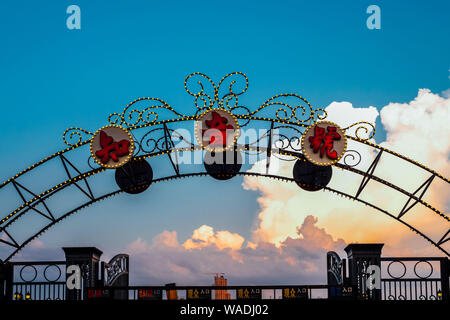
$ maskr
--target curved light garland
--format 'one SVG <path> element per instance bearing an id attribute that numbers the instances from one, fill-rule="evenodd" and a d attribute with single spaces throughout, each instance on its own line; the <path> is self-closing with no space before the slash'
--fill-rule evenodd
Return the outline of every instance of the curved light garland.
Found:
<path id="1" fill-rule="evenodd" d="M 232 114 L 236 119 L 246 121 L 239 127 L 244 127 L 254 120 L 270 122 L 280 124 L 278 128 L 294 129 L 301 136 L 303 130 L 321 120 L 326 119 L 327 115 L 325 109 L 314 109 L 306 99 L 296 93 L 284 93 L 271 97 L 253 111 L 245 106 L 239 105 L 239 97 L 247 91 L 249 82 L 247 76 L 239 71 L 224 76 L 217 85 L 207 76 L 201 73 L 194 73 L 186 77 L 184 85 L 188 94 L 194 97 L 194 104 L 197 110 L 194 115 L 184 115 L 178 112 L 162 99 L 147 97 L 137 99 L 126 105 L 121 113 L 111 113 L 108 118 L 109 125 L 122 126 L 129 131 L 171 123 L 197 120 L 200 114 L 206 111 L 216 109 L 223 109 Z M 60 183 L 25 202 L 0 221 L 0 231 L 4 230 L 34 206 L 70 185 L 107 170 L 103 168 L 94 168 Z M 91 131 L 76 127 L 70 127 L 63 134 L 63 141 L 69 147 L 55 153 L 30 166 L 9 179 L 0 184 L 0 189 L 15 181 L 19 177 L 49 161 L 76 149 L 90 142 L 93 135 Z M 375 144 L 369 141 L 375 135 L 375 129 L 372 123 L 361 121 L 342 129 L 345 131 L 354 128 L 355 136 L 346 135 L 347 138 L 386 152 L 413 164 L 431 173 L 445 182 L 450 183 L 449 179 L 424 165 L 398 153 Z M 448 216 L 420 198 L 372 174 L 370 178 L 402 193 L 433 211 L 448 222 L 450 221 Z M 190 143 L 190 147 L 176 149 L 172 148 L 138 156 L 143 159 L 183 151 L 197 151 L 205 148 Z M 399 218 L 372 204 L 365 203 L 371 206 L 401 222 L 433 244 L 446 254 L 449 255 L 441 246 L 422 233 Z M 268 148 L 258 146 L 257 141 L 250 144 L 237 146 L 235 150 L 263 152 Z M 361 159 L 354 165 L 335 163 L 334 166 L 363 176 L 367 173 L 354 168 Z M 273 148 L 272 153 L 287 156 L 292 156 L 295 161 L 299 156 L 297 150 L 291 151 Z M 169 119 L 159 120 L 159 111 L 170 112 L 174 117 Z M 257 115 L 264 110 L 272 110 L 273 107 L 279 107 L 274 112 L 273 117 Z M 293 148 L 292 141 L 300 137 L 289 138 L 281 134 L 287 141 L 289 147 Z M 139 103 L 150 103 L 141 110 L 137 108 L 130 108 Z M 356 158 L 351 152 L 355 152 L 361 157 L 355 150 L 347 150 L 344 160 L 348 157 Z M 290 104 L 281 100 L 288 98 L 297 100 L 298 104 Z M 245 83 L 239 91 L 237 82 L 240 78 Z M 197 90 L 192 89 L 192 82 L 197 78 Z M 342 194 L 341 190 L 330 190 Z M 276 177 L 285 180 L 291 178 L 281 177 Z M 365 202 L 361 199 L 353 198 L 358 201 Z M 360 137 L 361 132 L 367 137 Z M 33 237 L 40 235 L 42 230 Z M 26 243 L 20 245 L 20 250 Z M 229 86 L 225 85 L 229 80 Z M 59 222 L 61 218 L 54 220 Z M 52 225 L 57 222 L 52 221 Z"/>
<path id="2" fill-rule="evenodd" d="M 118 190 L 103 195 L 95 199 L 85 203 L 68 212 L 43 228 L 37 233 L 23 242 L 22 245 L 9 255 L 5 261 L 8 261 L 28 244 L 33 240 L 40 236 L 54 225 L 60 222 L 69 216 L 95 203 L 124 192 L 123 190 Z M 434 241 L 423 233 L 404 221 L 396 217 L 387 211 L 362 199 L 356 198 L 344 192 L 329 187 L 325 187 L 322 189 L 329 191 L 346 198 L 360 202 L 387 215 L 401 223 L 412 231 L 421 236 L 437 248 L 446 255 L 450 257 L 450 253 L 440 246 Z M 208 172 L 199 172 L 195 173 L 191 173 L 164 177 L 153 180 L 152 184 L 160 182 L 175 180 L 183 178 L 208 176 Z M 280 176 L 265 174 L 250 172 L 240 172 L 236 175 L 247 176 L 254 176 L 270 178 L 287 182 L 295 182 L 294 178 L 291 178 Z"/>

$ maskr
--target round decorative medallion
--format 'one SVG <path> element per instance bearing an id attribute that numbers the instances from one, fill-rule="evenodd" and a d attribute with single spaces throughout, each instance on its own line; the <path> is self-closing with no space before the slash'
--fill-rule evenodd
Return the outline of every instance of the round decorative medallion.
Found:
<path id="1" fill-rule="evenodd" d="M 322 122 L 317 122 L 307 128 L 302 137 L 302 143 L 301 141 L 303 155 L 312 163 L 319 166 L 329 166 L 339 161 L 346 151 L 347 145 L 347 139 L 343 130 L 335 123 L 327 121 L 320 121 Z"/>
<path id="2" fill-rule="evenodd" d="M 198 142 L 206 150 L 219 152 L 227 149 L 233 146 L 237 140 L 240 134 L 240 130 L 238 122 L 235 116 L 225 109 L 210 109 L 200 115 L 195 124 L 195 135 Z"/>
<path id="3" fill-rule="evenodd" d="M 153 172 L 151 167 L 149 163 L 144 159 L 137 159 L 132 159 L 122 167 L 116 169 L 115 175 L 115 179 L 118 186 L 125 192 L 131 194 L 137 194 L 142 192 L 146 190 L 151 184 L 153 180 Z"/>
<path id="4" fill-rule="evenodd" d="M 310 191 L 317 191 L 322 189 L 330 182 L 332 175 L 332 166 L 318 166 L 306 160 L 307 159 L 303 156 L 296 161 L 293 170 L 293 175 L 294 179 L 298 186 L 305 190 Z"/>
<path id="5" fill-rule="evenodd" d="M 240 170 L 242 166 L 242 157 L 239 151 L 227 150 L 223 152 L 206 151 L 204 159 L 204 166 L 208 174 L 214 178 L 218 180 L 227 180 L 233 178 Z"/>
<path id="6" fill-rule="evenodd" d="M 96 163 L 105 168 L 117 168 L 122 166 L 128 162 L 133 155 L 134 149 L 135 148 L 133 139 L 130 133 L 125 129 L 116 125 L 110 125 L 102 128 L 96 132 L 91 140 L 90 149 L 91 155 Z"/>

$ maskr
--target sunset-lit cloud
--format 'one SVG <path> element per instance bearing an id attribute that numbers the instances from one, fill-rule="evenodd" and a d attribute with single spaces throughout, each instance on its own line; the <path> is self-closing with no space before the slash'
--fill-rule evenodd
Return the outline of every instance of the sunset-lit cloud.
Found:
<path id="1" fill-rule="evenodd" d="M 402 254 L 424 253 L 441 254 L 438 250 L 432 248 L 430 244 L 391 218 L 358 202 L 345 199 L 328 192 L 309 192 L 301 190 L 297 185 L 256 177 L 246 177 L 243 185 L 246 189 L 258 191 L 261 195 L 258 199 L 261 208 L 253 235 L 253 242 L 270 242 L 278 246 L 288 237 L 294 238 L 300 236 L 295 232 L 309 214 L 319 218 L 318 224 L 334 237 L 344 238 L 346 242 L 386 242 L 386 252 Z M 415 99 L 408 103 L 391 103 L 381 109 L 380 113 L 381 121 L 386 130 L 387 138 L 381 145 L 425 164 L 445 176 L 449 176 L 450 130 L 448 126 L 450 107 L 450 99 L 444 98 L 425 89 L 421 89 Z M 400 161 L 389 155 L 384 154 L 375 172 L 376 175 L 413 193 L 431 174 L 404 161 Z M 344 127 L 359 121 L 375 123 L 378 113 L 374 107 L 356 108 L 348 102 L 333 102 L 326 108 L 328 115 L 327 120 L 333 121 Z M 397 215 L 408 198 L 404 195 L 371 180 L 361 195 L 362 199 L 387 209 Z M 404 220 L 438 239 L 448 228 L 448 224 L 435 214 L 419 204 L 406 214 Z M 362 179 L 359 175 L 333 168 L 333 178 L 328 186 L 354 195 Z M 445 213 L 448 209 L 449 187 L 444 183 L 434 181 L 424 199 Z M 355 168 L 366 171 L 376 155 L 371 147 L 349 140 L 348 149 L 358 151 L 363 159 Z M 278 174 L 292 177 L 292 162 L 283 162 L 279 163 Z M 258 163 L 250 170 L 259 171 L 264 167 L 264 163 Z M 351 128 L 350 135 L 354 135 L 355 128 Z M 280 161 L 274 157 L 272 161 Z"/>
<path id="2" fill-rule="evenodd" d="M 232 284 L 326 283 L 326 251 L 334 250 L 344 257 L 343 248 L 350 242 L 376 242 L 385 243 L 383 255 L 437 255 L 442 253 L 425 240 L 388 216 L 362 204 L 325 191 L 309 192 L 302 190 L 294 183 L 288 183 L 266 178 L 246 177 L 242 188 L 259 192 L 258 202 L 260 207 L 251 236 L 247 239 L 232 230 L 216 230 L 210 225 L 201 225 L 193 230 L 190 238 L 179 240 L 177 231 L 163 231 L 150 241 L 138 237 L 126 247 L 125 252 L 130 254 L 131 281 L 136 284 L 152 284 L 157 285 L 172 282 L 182 285 L 209 284 L 211 280 L 210 272 L 225 272 Z M 358 121 L 376 122 L 379 116 L 386 131 L 386 139 L 378 144 L 425 164 L 445 176 L 449 176 L 450 130 L 447 126 L 450 109 L 450 98 L 444 98 L 423 88 L 414 100 L 408 103 L 389 103 L 378 112 L 374 107 L 357 108 L 348 102 L 333 102 L 327 107 L 328 119 L 346 127 Z M 374 174 L 413 193 L 431 174 L 384 153 Z M 397 214 L 408 197 L 371 180 L 359 197 Z M 448 229 L 448 224 L 431 211 L 418 204 L 403 217 L 406 221 L 436 239 Z M 333 178 L 328 186 L 351 194 L 355 193 L 361 181 L 361 176 L 344 170 L 333 168 Z M 450 195 L 448 185 L 435 180 L 423 199 L 447 213 Z M 377 155 L 371 147 L 349 140 L 348 149 L 357 150 L 361 156 L 361 162 L 355 167 L 365 172 Z M 49 251 L 42 242 L 37 241 L 18 255 L 20 259 L 46 256 Z M 291 178 L 293 163 L 272 157 L 271 172 Z M 265 162 L 256 162 L 251 171 L 265 171 Z M 355 128 L 349 128 L 349 133 L 353 136 Z"/>
<path id="3" fill-rule="evenodd" d="M 245 240 L 243 237 L 238 234 L 227 231 L 219 231 L 215 233 L 213 228 L 207 225 L 203 225 L 194 231 L 192 237 L 188 239 L 182 244 L 185 249 L 197 249 L 209 246 L 216 246 L 220 250 L 227 248 L 232 249 L 240 249 Z"/>
<path id="4" fill-rule="evenodd" d="M 180 285 L 187 284 L 209 284 L 212 280 L 210 273 L 224 272 L 233 284 L 243 283 L 248 284 L 293 283 L 320 283 L 326 281 L 326 254 L 327 250 L 341 251 L 345 246 L 345 242 L 341 239 L 335 240 L 323 229 L 317 227 L 317 219 L 309 215 L 297 230 L 298 236 L 294 239 L 288 238 L 277 247 L 270 243 L 259 242 L 257 246 L 243 246 L 244 238 L 237 234 L 232 234 L 232 239 L 238 239 L 239 245 L 231 245 L 226 248 L 220 247 L 217 243 L 220 232 L 214 232 L 212 228 L 207 226 L 201 226 L 193 232 L 193 236 L 181 244 L 178 240 L 176 231 L 164 231 L 148 243 L 140 238 L 129 244 L 125 251 L 132 257 L 131 269 L 132 283 L 163 284 L 167 282 L 175 282 Z M 201 247 L 196 246 L 194 250 L 187 243 L 192 244 L 194 237 L 202 243 Z"/>

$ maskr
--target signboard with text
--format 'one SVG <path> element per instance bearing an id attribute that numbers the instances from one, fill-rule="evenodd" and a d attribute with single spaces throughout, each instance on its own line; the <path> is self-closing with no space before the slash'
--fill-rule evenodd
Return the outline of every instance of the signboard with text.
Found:
<path id="1" fill-rule="evenodd" d="M 87 298 L 90 299 L 104 299 L 109 298 L 111 297 L 110 292 L 108 289 L 88 289 L 87 292 Z"/>
<path id="2" fill-rule="evenodd" d="M 348 300 L 354 299 L 356 296 L 356 289 L 351 286 L 338 286 L 334 287 L 330 287 L 328 290 L 329 294 L 329 299 Z"/>
<path id="3" fill-rule="evenodd" d="M 262 297 L 262 290 L 258 288 L 259 289 L 251 288 L 241 288 L 236 290 L 236 297 L 238 300 L 253 299 L 261 299 Z"/>
<path id="4" fill-rule="evenodd" d="M 189 289 L 187 290 L 186 291 L 186 298 L 189 300 L 210 300 L 211 298 L 211 289 Z"/>
<path id="5" fill-rule="evenodd" d="M 162 300 L 162 290 L 160 289 L 142 289 L 138 290 L 138 300 Z"/>
<path id="6" fill-rule="evenodd" d="M 308 299 L 308 288 L 306 287 L 288 287 L 290 288 L 285 288 L 281 291 L 283 292 L 282 297 L 284 299 Z"/>

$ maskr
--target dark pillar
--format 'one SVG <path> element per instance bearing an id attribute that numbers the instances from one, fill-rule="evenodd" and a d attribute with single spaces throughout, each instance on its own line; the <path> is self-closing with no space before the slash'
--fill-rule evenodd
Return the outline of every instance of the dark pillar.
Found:
<path id="1" fill-rule="evenodd" d="M 350 244 L 344 249 L 346 252 L 348 257 L 350 285 L 357 286 L 359 297 L 363 299 L 381 300 L 381 288 L 370 290 L 367 285 L 367 280 L 369 276 L 366 271 L 370 265 L 375 265 L 379 267 L 381 272 L 381 252 L 384 244 L 375 243 L 371 244 Z"/>
<path id="2" fill-rule="evenodd" d="M 450 278 L 449 280 L 450 274 L 450 262 L 447 258 L 443 258 L 440 262 L 441 282 L 442 296 L 442 300 L 448 302 L 450 299 L 450 288 L 449 284 Z"/>
<path id="3" fill-rule="evenodd" d="M 0 301 L 12 300 L 12 292 L 13 272 L 13 266 L 9 263 L 4 263 L 0 260 Z"/>
<path id="4" fill-rule="evenodd" d="M 78 300 L 85 299 L 87 294 L 86 288 L 92 287 L 96 287 L 99 281 L 99 268 L 100 256 L 102 255 L 102 251 L 94 247 L 67 247 L 63 248 L 66 258 L 66 267 L 72 265 L 76 265 L 80 266 L 82 277 L 82 287 L 80 291 L 75 289 L 71 290 L 66 289 L 66 294 L 67 300 Z"/>

